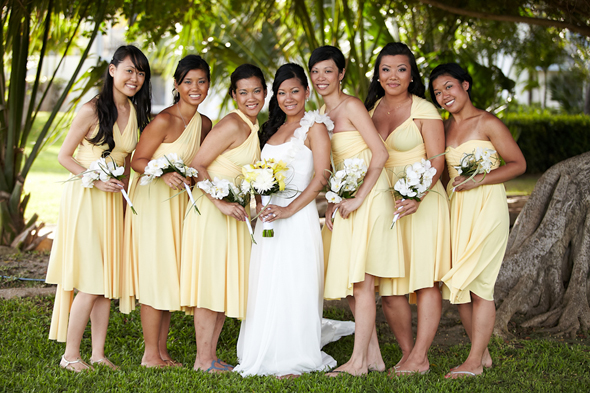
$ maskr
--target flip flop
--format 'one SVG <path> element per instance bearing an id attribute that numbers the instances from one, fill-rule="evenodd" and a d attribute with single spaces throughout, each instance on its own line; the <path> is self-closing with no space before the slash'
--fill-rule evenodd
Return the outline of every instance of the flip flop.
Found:
<path id="1" fill-rule="evenodd" d="M 215 364 L 216 363 L 218 359 L 211 361 L 211 367 L 208 368 L 205 372 L 210 374 L 215 373 L 215 371 L 227 372 L 230 371 L 230 370 L 224 367 L 216 367 Z"/>
<path id="2" fill-rule="evenodd" d="M 452 375 L 460 375 L 462 376 L 458 378 L 469 377 L 475 377 L 479 375 L 472 372 L 466 371 L 450 371 L 449 373 L 445 375 L 445 379 L 457 379 L 452 377 L 454 376 Z"/>
<path id="3" fill-rule="evenodd" d="M 368 374 L 363 374 L 355 375 L 350 373 L 346 371 L 340 370 L 333 370 L 331 371 L 326 373 L 325 376 L 333 378 L 338 377 L 342 375 L 348 375 L 354 377 L 364 377 Z M 337 374 L 333 376 L 327 374 Z"/>
<path id="4" fill-rule="evenodd" d="M 217 363 L 222 367 L 229 371 L 233 371 L 233 367 L 234 368 L 236 367 L 232 365 L 224 362 L 218 358 L 214 361 Z"/>
<path id="5" fill-rule="evenodd" d="M 405 370 L 403 370 L 395 369 L 395 376 L 399 377 L 402 376 L 421 375 L 425 375 L 429 373 L 430 372 L 430 368 L 427 369 L 423 371 Z"/>

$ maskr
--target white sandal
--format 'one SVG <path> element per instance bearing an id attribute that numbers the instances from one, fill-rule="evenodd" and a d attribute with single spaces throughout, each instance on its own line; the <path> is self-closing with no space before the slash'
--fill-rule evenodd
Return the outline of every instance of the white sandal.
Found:
<path id="1" fill-rule="evenodd" d="M 119 366 L 117 366 L 111 362 L 108 358 L 105 357 L 95 361 L 94 361 L 91 357 L 90 362 L 91 365 L 95 365 L 104 366 L 109 368 L 112 370 L 118 370 L 119 368 Z"/>
<path id="2" fill-rule="evenodd" d="M 65 357 L 65 355 L 62 355 L 62 357 L 59 366 L 64 369 L 76 372 L 80 372 L 88 370 L 94 370 L 91 366 L 86 363 L 80 358 L 74 361 L 68 361 Z M 76 369 L 70 365 L 75 364 L 78 363 L 82 364 L 85 368 L 81 369 Z"/>

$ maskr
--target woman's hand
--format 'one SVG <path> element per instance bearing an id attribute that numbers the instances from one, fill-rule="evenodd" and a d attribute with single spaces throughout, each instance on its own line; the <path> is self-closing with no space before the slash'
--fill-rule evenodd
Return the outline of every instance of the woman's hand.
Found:
<path id="1" fill-rule="evenodd" d="M 482 184 L 481 182 L 483 175 L 479 174 L 472 179 L 467 181 L 468 177 L 460 176 L 455 177 L 452 184 L 455 192 L 462 191 L 467 191 L 472 189 Z M 465 184 L 460 184 L 463 183 Z"/>
<path id="2" fill-rule="evenodd" d="M 339 205 L 340 204 L 328 203 L 327 208 L 325 214 L 325 224 L 331 232 L 333 229 L 333 221 L 332 216 L 334 213 L 334 211 Z"/>
<path id="3" fill-rule="evenodd" d="M 176 172 L 171 172 L 165 174 L 161 176 L 162 179 L 165 183 L 167 185 L 174 190 L 179 190 L 179 191 L 184 189 L 184 187 L 183 183 L 190 185 L 190 180 L 189 180 Z"/>
<path id="4" fill-rule="evenodd" d="M 411 199 L 405 200 L 396 200 L 395 203 L 396 214 L 399 214 L 399 218 L 401 218 L 408 215 L 413 214 L 418 210 L 420 204 L 421 203 Z"/>
<path id="5" fill-rule="evenodd" d="M 125 186 L 123 182 L 113 178 L 111 178 L 105 182 L 98 180 L 94 182 L 94 186 L 100 190 L 106 192 L 120 192 Z"/>
<path id="6" fill-rule="evenodd" d="M 283 207 L 277 205 L 269 204 L 262 212 L 260 215 L 262 222 L 272 222 L 278 219 L 284 219 L 292 216 L 289 206 Z"/>
<path id="7" fill-rule="evenodd" d="M 348 218 L 349 215 L 360 207 L 364 201 L 364 198 L 355 197 L 350 199 L 345 199 L 341 202 L 340 202 L 338 206 L 340 215 L 345 219 Z"/>
<path id="8" fill-rule="evenodd" d="M 240 205 L 236 203 L 232 203 L 222 200 L 215 199 L 213 202 L 218 209 L 224 214 L 228 216 L 232 217 L 239 221 L 246 221 L 248 218 L 245 209 Z"/>

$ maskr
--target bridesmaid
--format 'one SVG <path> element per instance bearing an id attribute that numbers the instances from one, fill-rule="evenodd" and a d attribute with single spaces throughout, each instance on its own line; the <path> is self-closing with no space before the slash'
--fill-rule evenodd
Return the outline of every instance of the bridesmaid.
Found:
<path id="1" fill-rule="evenodd" d="M 215 199 L 195 188 L 193 192 L 201 215 L 197 214 L 189 208 L 183 229 L 181 259 L 181 306 L 195 307 L 194 318 L 197 346 L 197 354 L 193 369 L 211 372 L 231 371 L 233 367 L 219 360 L 216 355 L 217 342 L 226 316 L 245 319 L 249 262 L 251 247 L 251 241 L 245 220 L 249 219 L 247 210 L 238 204 Z M 241 174 L 242 166 L 256 162 L 260 156 L 257 116 L 264 105 L 266 94 L 266 82 L 261 70 L 253 64 L 240 65 L 232 74 L 229 94 L 236 102 L 238 108 L 223 118 L 210 132 L 190 165 L 199 171 L 198 181 L 217 178 L 233 181 Z"/>
<path id="2" fill-rule="evenodd" d="M 380 351 L 375 328 L 376 307 L 375 302 L 375 285 L 378 277 L 394 278 L 404 276 L 401 256 L 403 252 L 400 235 L 397 228 L 390 230 L 390 224 L 394 214 L 394 202 L 388 190 L 390 185 L 383 167 L 388 158 L 387 150 L 361 101 L 342 92 L 340 85 L 345 73 L 345 60 L 341 50 L 332 46 L 326 46 L 315 49 L 308 62 L 312 83 L 325 102 L 320 112 L 327 114 L 334 122 L 334 131 L 331 144 L 335 170 L 341 169 L 345 158 L 362 158 L 369 167 L 364 181 L 354 198 L 345 200 L 337 205 L 329 204 L 326 214 L 326 224 L 323 230 L 326 269 L 324 299 L 347 298 L 355 319 L 356 326 L 354 349 L 350 360 L 328 375 L 337 376 L 340 372 L 355 375 L 367 374 L 369 370 L 383 371 L 385 367 Z M 339 210 L 332 224 L 331 216 L 335 208 Z M 327 230 L 332 230 L 331 240 Z"/>
<path id="3" fill-rule="evenodd" d="M 61 359 L 60 367 L 77 372 L 93 368 L 80 359 L 80 346 L 83 334 L 90 316 L 91 324 L 92 348 L 91 364 L 105 365 L 113 369 L 118 368 L 104 356 L 104 347 L 109 320 L 111 299 L 119 297 L 119 272 L 123 230 L 123 200 L 120 191 L 126 187 L 125 182 L 111 179 L 105 182 L 96 180 L 93 188 L 84 188 L 79 180 L 67 182 L 64 187 L 57 228 L 49 263 L 46 283 L 58 284 L 49 335 L 50 339 L 67 342 L 65 352 Z M 134 46 L 120 46 L 114 54 L 105 76 L 102 92 L 82 107 L 75 118 L 58 155 L 59 162 L 74 175 L 80 175 L 97 159 L 108 156 L 120 166 L 124 165 L 126 176 L 130 171 L 130 155 L 137 142 L 137 131 L 148 124 L 151 107 L 149 63 L 144 54 Z M 74 299 L 74 288 L 78 291 Z"/>
<path id="4" fill-rule="evenodd" d="M 389 152 L 389 160 L 385 163 L 392 186 L 399 180 L 398 175 L 403 174 L 406 167 L 422 159 L 442 155 L 432 160 L 432 164 L 436 171 L 430 192 L 419 202 L 412 200 L 396 200 L 396 208 L 400 218 L 396 224 L 402 234 L 405 259 L 405 277 L 390 279 L 380 279 L 379 287 L 384 313 L 402 351 L 402 358 L 394 368 L 396 375 L 408 375 L 412 373 L 426 373 L 429 369 L 428 353 L 440 321 L 442 300 L 439 284 L 442 277 L 451 269 L 449 208 L 446 194 L 439 178 L 444 168 L 444 132 L 442 120 L 435 107 L 424 99 L 425 88 L 418 70 L 414 55 L 404 43 L 388 43 L 378 55 L 368 95 L 365 104 Z M 418 303 L 418 326 L 415 344 L 413 337 L 410 307 L 405 297 L 409 294 L 410 303 Z"/>
<path id="5" fill-rule="evenodd" d="M 132 166 L 137 175 L 130 186 L 130 196 L 139 215 L 134 215 L 128 210 L 126 216 L 124 251 L 124 274 L 122 278 L 122 297 L 119 309 L 126 314 L 135 308 L 135 297 L 141 305 L 141 318 L 145 344 L 145 349 L 141 365 L 148 367 L 182 366 L 170 357 L 167 348 L 171 311 L 180 310 L 180 253 L 181 231 L 186 209 L 189 202 L 186 193 L 173 197 L 184 188 L 184 183 L 190 184 L 189 180 L 175 172 L 165 174 L 146 185 L 139 185 L 140 177 L 149 161 L 174 153 L 187 164 L 192 161 L 202 141 L 211 128 L 211 120 L 196 111 L 207 95 L 210 82 L 210 70 L 208 64 L 198 55 L 188 55 L 179 62 L 174 75 L 174 104 L 156 116 L 142 134 L 133 157 Z"/>
<path id="6" fill-rule="evenodd" d="M 494 285 L 502 262 L 508 239 L 509 219 L 505 190 L 502 183 L 524 173 L 526 169 L 525 159 L 506 126 L 492 114 L 474 107 L 471 101 L 472 80 L 469 74 L 454 62 L 437 66 L 431 73 L 429 88 L 431 96 L 436 99 L 435 104 L 450 112 L 451 116 L 444 124 L 446 139 L 446 160 L 450 179 L 446 187 L 449 194 L 453 191 L 450 210 L 451 216 L 452 269 L 443 277 L 445 297 L 458 306 L 461 319 L 472 344 L 469 355 L 465 362 L 448 373 L 444 378 L 452 378 L 480 375 L 485 367 L 492 367 L 492 361 L 487 346 L 493 330 L 495 315 L 495 308 L 493 295 Z M 487 148 L 496 150 L 495 163 L 490 173 L 485 176 L 479 174 L 471 181 L 464 182 L 467 178 L 459 175 L 454 166 L 458 165 L 464 153 L 471 154 L 477 148 Z M 499 156 L 507 163 L 500 167 Z"/>

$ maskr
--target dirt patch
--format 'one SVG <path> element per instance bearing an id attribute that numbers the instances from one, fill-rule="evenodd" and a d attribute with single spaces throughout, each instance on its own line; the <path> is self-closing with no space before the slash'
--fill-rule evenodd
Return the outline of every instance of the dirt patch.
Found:
<path id="1" fill-rule="evenodd" d="M 0 298 L 5 298 L 44 295 L 50 294 L 55 292 L 55 286 L 46 284 L 42 281 L 37 281 L 45 279 L 49 257 L 49 252 L 32 252 L 14 253 L 15 250 L 4 247 L 0 252 L 0 277 Z M 7 253 L 7 248 L 12 253 Z"/>

